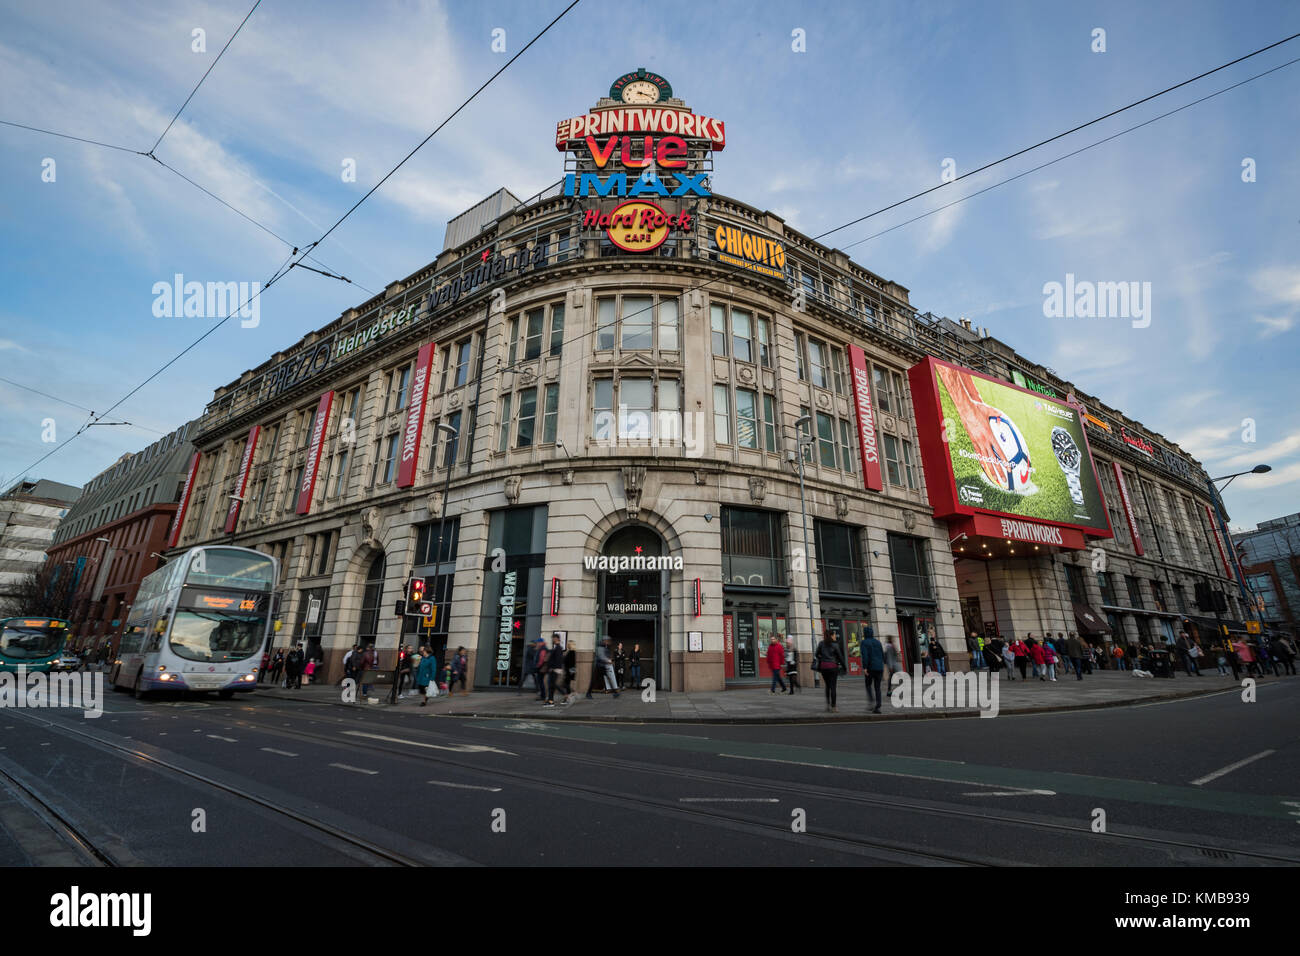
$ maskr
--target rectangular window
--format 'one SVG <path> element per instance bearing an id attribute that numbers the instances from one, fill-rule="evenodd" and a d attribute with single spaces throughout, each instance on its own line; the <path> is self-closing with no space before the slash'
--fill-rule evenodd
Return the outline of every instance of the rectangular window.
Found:
<path id="1" fill-rule="evenodd" d="M 1110 572 L 1098 571 L 1097 578 L 1104 605 L 1113 606 L 1118 606 L 1117 596 L 1115 590 L 1112 576 Z"/>
<path id="2" fill-rule="evenodd" d="M 733 353 L 737 361 L 752 362 L 752 329 L 750 313 L 734 308 L 731 313 Z"/>
<path id="3" fill-rule="evenodd" d="M 526 336 L 524 354 L 524 360 L 526 361 L 538 358 L 541 353 L 545 309 L 539 308 L 528 312 L 526 316 Z"/>
<path id="4" fill-rule="evenodd" d="M 622 378 L 619 384 L 619 439 L 634 441 L 648 441 L 651 437 L 651 427 L 653 412 L 653 381 L 648 378 Z"/>
<path id="5" fill-rule="evenodd" d="M 836 347 L 830 347 L 833 371 L 833 388 L 837 395 L 848 395 L 848 382 L 845 371 L 844 355 L 842 350 Z"/>
<path id="6" fill-rule="evenodd" d="M 510 319 L 507 326 L 507 339 L 509 343 L 508 360 L 508 365 L 513 366 L 517 363 L 518 351 L 519 317 L 515 316 Z"/>
<path id="7" fill-rule="evenodd" d="M 904 389 L 902 376 L 896 372 L 891 372 L 890 376 L 893 387 L 894 413 L 900 416 L 906 415 L 905 400 L 906 391 Z"/>
<path id="8" fill-rule="evenodd" d="M 912 490 L 917 490 L 917 485 L 913 461 L 912 446 L 907 440 L 901 440 L 903 456 L 903 463 L 907 481 L 908 488 Z"/>
<path id="9" fill-rule="evenodd" d="M 888 478 L 891 484 L 902 487 L 903 483 L 900 465 L 900 456 L 897 439 L 893 435 L 884 434 L 883 439 L 885 454 L 885 460 Z"/>
<path id="10" fill-rule="evenodd" d="M 533 443 L 536 414 L 537 394 L 537 388 L 531 388 L 520 391 L 519 398 L 518 424 L 515 448 L 530 447 Z"/>
<path id="11" fill-rule="evenodd" d="M 1131 607 L 1138 608 L 1143 608 L 1141 592 L 1139 580 L 1135 577 L 1130 575 L 1126 575 L 1125 580 Z"/>
<path id="12" fill-rule="evenodd" d="M 763 399 L 764 434 L 765 448 L 769 451 L 773 452 L 777 451 L 775 422 L 774 399 L 772 395 L 765 393 Z"/>
<path id="13" fill-rule="evenodd" d="M 336 472 L 332 494 L 335 497 L 342 495 L 347 486 L 347 477 L 349 458 L 349 451 L 345 449 L 336 456 Z"/>
<path id="14" fill-rule="evenodd" d="M 332 533 L 326 533 L 320 536 L 319 552 L 316 573 L 318 575 L 325 575 L 329 569 L 329 560 L 331 553 Z"/>
<path id="15" fill-rule="evenodd" d="M 400 411 L 406 407 L 407 399 L 407 388 L 409 383 L 411 370 L 409 364 L 394 372 L 392 380 L 394 391 L 390 404 L 393 411 Z"/>
<path id="16" fill-rule="evenodd" d="M 836 451 L 834 422 L 831 416 L 820 412 L 816 414 L 819 455 L 820 463 L 823 467 L 836 468 Z"/>
<path id="17" fill-rule="evenodd" d="M 663 350 L 679 350 L 679 326 L 678 303 L 676 298 L 664 297 L 658 304 L 659 338 L 658 349 Z"/>
<path id="18" fill-rule="evenodd" d="M 384 456 L 383 483 L 391 482 L 395 475 L 397 459 L 397 452 L 399 436 L 396 432 L 387 438 Z"/>
<path id="19" fill-rule="evenodd" d="M 658 384 L 658 439 L 660 443 L 679 444 L 683 438 L 681 413 L 680 382 L 675 379 L 661 379 Z"/>
<path id="20" fill-rule="evenodd" d="M 806 365 L 805 358 L 806 338 L 803 333 L 796 332 L 795 337 L 797 365 L 797 377 L 801 380 L 807 381 Z"/>
<path id="21" fill-rule="evenodd" d="M 724 584 L 776 587 L 786 586 L 780 519 L 776 513 L 751 509 L 724 506 L 721 510 L 721 543 L 723 580 Z"/>
<path id="22" fill-rule="evenodd" d="M 758 448 L 757 417 L 757 396 L 754 391 L 737 388 L 736 393 L 736 441 L 739 446 L 754 449 Z"/>
<path id="23" fill-rule="evenodd" d="M 877 366 L 872 366 L 873 385 L 877 404 L 881 412 L 893 413 L 889 390 L 888 377 L 886 371 Z"/>
<path id="24" fill-rule="evenodd" d="M 770 323 L 768 319 L 759 316 L 757 323 L 759 350 L 759 364 L 765 367 L 771 368 L 770 341 Z"/>
<path id="25" fill-rule="evenodd" d="M 888 537 L 892 572 L 894 581 L 895 600 L 911 598 L 918 599 L 930 599 L 932 595 L 928 565 L 926 561 L 923 540 L 890 533 Z"/>
<path id="26" fill-rule="evenodd" d="M 466 339 L 457 344 L 457 354 L 454 385 L 458 387 L 466 384 L 471 357 L 472 339 Z M 511 361 L 513 365 L 513 356 Z"/>
<path id="27" fill-rule="evenodd" d="M 727 327 L 725 307 L 714 303 L 711 307 L 711 326 L 712 348 L 713 354 L 717 356 L 727 356 Z"/>
<path id="28" fill-rule="evenodd" d="M 512 417 L 511 412 L 513 394 L 506 394 L 502 400 L 502 413 L 498 421 L 498 452 L 505 452 L 508 446 Z"/>
<path id="29" fill-rule="evenodd" d="M 617 318 L 616 311 L 616 300 L 612 298 L 603 298 L 597 300 L 597 350 L 609 350 L 614 348 Z"/>
<path id="30" fill-rule="evenodd" d="M 450 435 L 444 431 L 440 431 L 443 437 L 443 468 L 450 468 L 454 463 L 457 457 L 462 417 L 462 411 L 456 411 L 449 416 L 447 423 L 451 428 L 455 429 L 455 436 Z M 435 430 L 435 443 L 436 437 L 440 430 Z"/>
<path id="31" fill-rule="evenodd" d="M 647 296 L 624 296 L 622 302 L 622 325 L 621 348 L 628 350 L 650 350 L 653 346 L 653 300 Z"/>
<path id="32" fill-rule="evenodd" d="M 847 419 L 840 419 L 839 423 L 841 446 L 841 466 L 844 471 L 851 474 L 855 472 L 853 450 L 852 426 Z"/>
<path id="33" fill-rule="evenodd" d="M 594 382 L 593 425 L 593 436 L 595 440 L 608 442 L 612 439 L 614 418 L 613 413 L 613 379 L 599 379 Z"/>
<path id="34" fill-rule="evenodd" d="M 814 524 L 814 530 L 819 589 L 826 591 L 861 594 L 868 592 L 860 545 L 860 529 L 849 525 L 818 520 Z"/>
<path id="35" fill-rule="evenodd" d="M 565 304 L 556 304 L 551 311 L 551 328 L 549 344 L 549 355 L 556 356 L 561 355 L 562 349 L 565 315 Z"/>
<path id="36" fill-rule="evenodd" d="M 729 390 L 725 385 L 715 384 L 713 388 L 715 441 L 719 444 L 730 444 L 730 423 Z"/>
<path id="37" fill-rule="evenodd" d="M 1072 565 L 1064 564 L 1068 591 L 1073 602 L 1081 604 L 1087 604 L 1086 593 L 1081 571 Z"/>
<path id="38" fill-rule="evenodd" d="M 554 444 L 556 439 L 558 414 L 558 384 L 549 384 L 545 386 L 544 401 L 543 444 Z"/>
<path id="39" fill-rule="evenodd" d="M 812 384 L 821 388 L 827 388 L 827 379 L 825 349 L 825 345 L 818 340 L 809 338 L 807 342 L 808 346 L 808 362 Z"/>

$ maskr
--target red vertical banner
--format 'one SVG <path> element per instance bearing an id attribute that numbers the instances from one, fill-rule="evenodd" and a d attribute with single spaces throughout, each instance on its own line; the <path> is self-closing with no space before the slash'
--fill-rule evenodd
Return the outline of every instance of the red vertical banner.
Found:
<path id="1" fill-rule="evenodd" d="M 558 615 L 560 595 L 560 579 L 553 577 L 551 587 L 550 615 L 554 616 Z"/>
<path id="2" fill-rule="evenodd" d="M 432 373 L 432 365 L 436 344 L 427 342 L 419 351 L 414 374 L 411 382 L 407 416 L 402 435 L 402 445 L 396 487 L 409 487 L 414 484 L 418 466 L 420 445 L 429 383 Z"/>
<path id="3" fill-rule="evenodd" d="M 703 603 L 702 596 L 702 590 L 701 579 L 697 578 L 694 581 L 694 591 L 693 602 L 694 612 L 693 616 L 697 617 L 701 616 Z"/>
<path id="4" fill-rule="evenodd" d="M 870 389 L 870 380 L 864 350 L 856 345 L 849 345 L 849 352 L 859 436 L 859 443 L 863 472 L 864 486 L 870 490 L 880 491 L 883 487 L 883 478 L 879 458 L 873 406 Z"/>
<path id="5" fill-rule="evenodd" d="M 237 482 L 230 504 L 224 530 L 229 534 L 234 533 L 248 481 L 249 474 L 260 432 L 262 426 L 253 426 L 248 435 Z"/>
<path id="6" fill-rule="evenodd" d="M 309 513 L 324 442 L 324 437 L 335 392 L 331 390 L 322 394 L 316 411 L 313 429 L 296 506 L 296 514 L 305 514 Z"/>
<path id="7" fill-rule="evenodd" d="M 1135 514 L 1119 461 L 1113 461 L 1112 465 L 1135 551 L 1136 555 L 1142 556 L 1144 551 Z"/>
<path id="8" fill-rule="evenodd" d="M 201 452 L 196 451 L 193 456 L 190 467 L 175 514 L 167 542 L 167 548 L 174 548 L 177 544 L 191 498 L 195 479 L 201 456 Z"/>
<path id="9" fill-rule="evenodd" d="M 1213 532 L 1216 543 L 1225 572 L 1225 576 L 1229 578 L 1233 578 L 1233 573 L 1229 563 L 1218 524 L 1209 506 L 1206 504 L 1205 509 L 1208 522 Z"/>
<path id="10" fill-rule="evenodd" d="M 724 678 L 735 676 L 735 659 L 734 622 L 732 614 L 723 614 L 725 672 Z"/>

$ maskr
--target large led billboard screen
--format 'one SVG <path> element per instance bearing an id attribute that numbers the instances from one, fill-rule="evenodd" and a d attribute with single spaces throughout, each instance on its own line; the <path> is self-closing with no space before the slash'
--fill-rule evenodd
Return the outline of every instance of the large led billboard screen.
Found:
<path id="1" fill-rule="evenodd" d="M 929 357 L 909 371 L 927 488 L 937 517 L 980 512 L 1046 522 L 1109 538 L 1112 531 L 1078 410 L 1062 401 Z"/>

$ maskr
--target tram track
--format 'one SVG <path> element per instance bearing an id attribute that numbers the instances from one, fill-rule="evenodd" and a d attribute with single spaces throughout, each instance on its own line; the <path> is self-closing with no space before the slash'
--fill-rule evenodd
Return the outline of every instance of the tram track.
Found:
<path id="1" fill-rule="evenodd" d="M 100 749 L 123 755 L 151 768 L 164 770 L 186 780 L 203 784 L 212 789 L 254 805 L 371 857 L 382 865 L 420 867 L 432 865 L 429 861 L 418 859 L 375 843 L 234 785 L 184 767 L 138 748 L 28 713 L 23 713 L 20 718 L 34 722 L 57 734 L 87 740 Z M 72 821 L 70 814 L 55 809 L 49 798 L 0 769 L 0 776 L 13 783 L 18 792 L 38 806 L 43 817 L 47 816 L 59 825 L 55 828 L 78 848 L 105 866 L 123 866 L 112 854 L 85 833 L 85 828 Z"/>
<path id="2" fill-rule="evenodd" d="M 116 867 L 120 864 L 112 855 L 101 847 L 77 824 L 72 821 L 66 812 L 21 779 L 0 768 L 0 786 L 5 787 L 24 808 L 53 831 L 55 835 L 82 857 L 84 864 L 93 867 Z"/>
<path id="3" fill-rule="evenodd" d="M 419 736 L 409 744 L 388 744 L 371 736 L 353 739 L 322 731 L 284 725 L 277 717 L 230 713 L 223 707 L 218 714 L 196 709 L 186 715 L 207 724 L 236 725 L 252 731 L 367 754 L 382 754 L 421 764 L 446 767 L 517 783 L 523 787 L 730 829 L 873 858 L 877 862 L 922 865 L 971 866 L 1007 865 L 1016 861 L 919 849 L 905 844 L 813 828 L 795 835 L 787 823 L 774 823 L 695 803 L 690 805 L 590 784 L 539 778 L 535 774 L 412 749 L 433 741 L 463 745 L 465 738 L 421 728 L 396 728 L 390 723 L 366 724 L 326 715 L 315 715 L 311 719 L 337 729 L 355 731 L 361 726 Z M 658 775 L 667 775 L 701 784 L 790 795 L 804 801 L 816 799 L 972 823 L 999 824 L 1042 834 L 1052 833 L 1147 846 L 1230 863 L 1250 862 L 1296 865 L 1300 858 L 1148 834 L 1091 832 L 1087 827 L 1018 815 L 1007 817 L 958 806 L 878 796 L 852 789 L 685 768 L 644 761 L 539 747 L 516 739 L 536 732 L 501 728 L 511 734 L 510 752 L 521 756 L 588 766 L 594 769 Z M 399 866 L 429 865 L 301 815 L 237 788 L 128 746 L 59 723 L 41 720 L 42 724 L 164 768 L 254 802 Z"/>
<path id="4" fill-rule="evenodd" d="M 906 812 L 973 823 L 996 823 L 1034 832 L 1084 837 L 1122 844 L 1140 844 L 1210 860 L 1300 865 L 1300 855 L 1289 856 L 1152 834 L 1109 831 L 1097 834 L 1090 827 L 1017 815 L 1008 817 L 969 808 L 874 795 L 842 787 L 797 783 L 770 778 L 698 770 L 596 754 L 569 752 L 512 742 L 508 745 L 519 753 L 548 760 L 563 760 L 602 769 L 675 776 L 698 783 L 779 792 L 804 799 L 817 798 L 884 810 Z M 565 790 L 590 796 L 665 807 L 689 814 L 748 823 L 790 837 L 788 825 L 777 826 L 711 810 L 690 810 L 637 795 L 577 784 L 538 780 L 531 774 L 484 766 L 448 756 L 418 752 L 366 738 L 363 742 L 269 724 L 242 716 L 234 720 L 252 729 L 370 753 L 383 753 L 516 780 L 531 786 Z M 910 856 L 929 862 L 969 866 L 1005 865 L 1009 861 L 920 851 L 907 845 L 843 835 L 810 833 L 800 836 L 800 840 L 811 835 Z M 464 742 L 454 736 L 404 727 L 403 732 L 421 733 L 442 741 Z M 355 724 L 333 717 L 313 717 L 344 729 L 355 729 Z M 512 737 L 527 736 L 529 731 L 510 730 Z M 718 741 L 720 750 L 725 748 L 725 741 Z"/>

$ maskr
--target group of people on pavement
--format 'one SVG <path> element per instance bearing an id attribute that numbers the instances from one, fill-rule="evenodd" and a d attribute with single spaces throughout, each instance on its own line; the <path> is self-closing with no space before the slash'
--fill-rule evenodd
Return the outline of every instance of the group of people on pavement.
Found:
<path id="1" fill-rule="evenodd" d="M 1072 673 L 1079 682 L 1101 665 L 1097 649 L 1074 633 L 1057 632 L 1055 636 L 1048 632 L 1037 637 L 1028 632 L 1024 638 L 1014 637 L 1008 641 L 999 634 L 986 640 L 973 630 L 967 638 L 967 646 L 971 649 L 971 670 L 978 670 L 986 668 L 995 673 L 1005 670 L 1009 680 L 1014 680 L 1017 671 L 1021 680 L 1038 679 L 1045 682 L 1057 682 L 1058 674 L 1068 676 Z"/>
<path id="2" fill-rule="evenodd" d="M 533 678 L 538 701 L 549 707 L 556 706 L 555 698 L 558 690 L 561 704 L 570 704 L 576 696 L 573 687 L 576 677 L 576 654 L 572 647 L 568 647 L 559 631 L 552 634 L 552 643 L 548 648 L 544 638 L 538 637 L 525 651 L 524 668 L 519 690 L 527 685 L 529 676 Z M 609 675 L 607 680 L 613 681 L 612 661 L 608 649 L 609 640 L 605 639 L 602 645 L 604 652 L 604 663 L 600 669 L 603 677 L 607 665 Z M 589 690 L 587 697 L 592 696 Z"/>
<path id="3" fill-rule="evenodd" d="M 286 649 L 265 650 L 258 669 L 258 684 L 268 680 L 272 685 L 279 685 L 286 689 L 301 689 L 305 680 L 309 685 L 323 662 L 319 659 L 308 655 L 305 646 L 300 642 Z"/>

